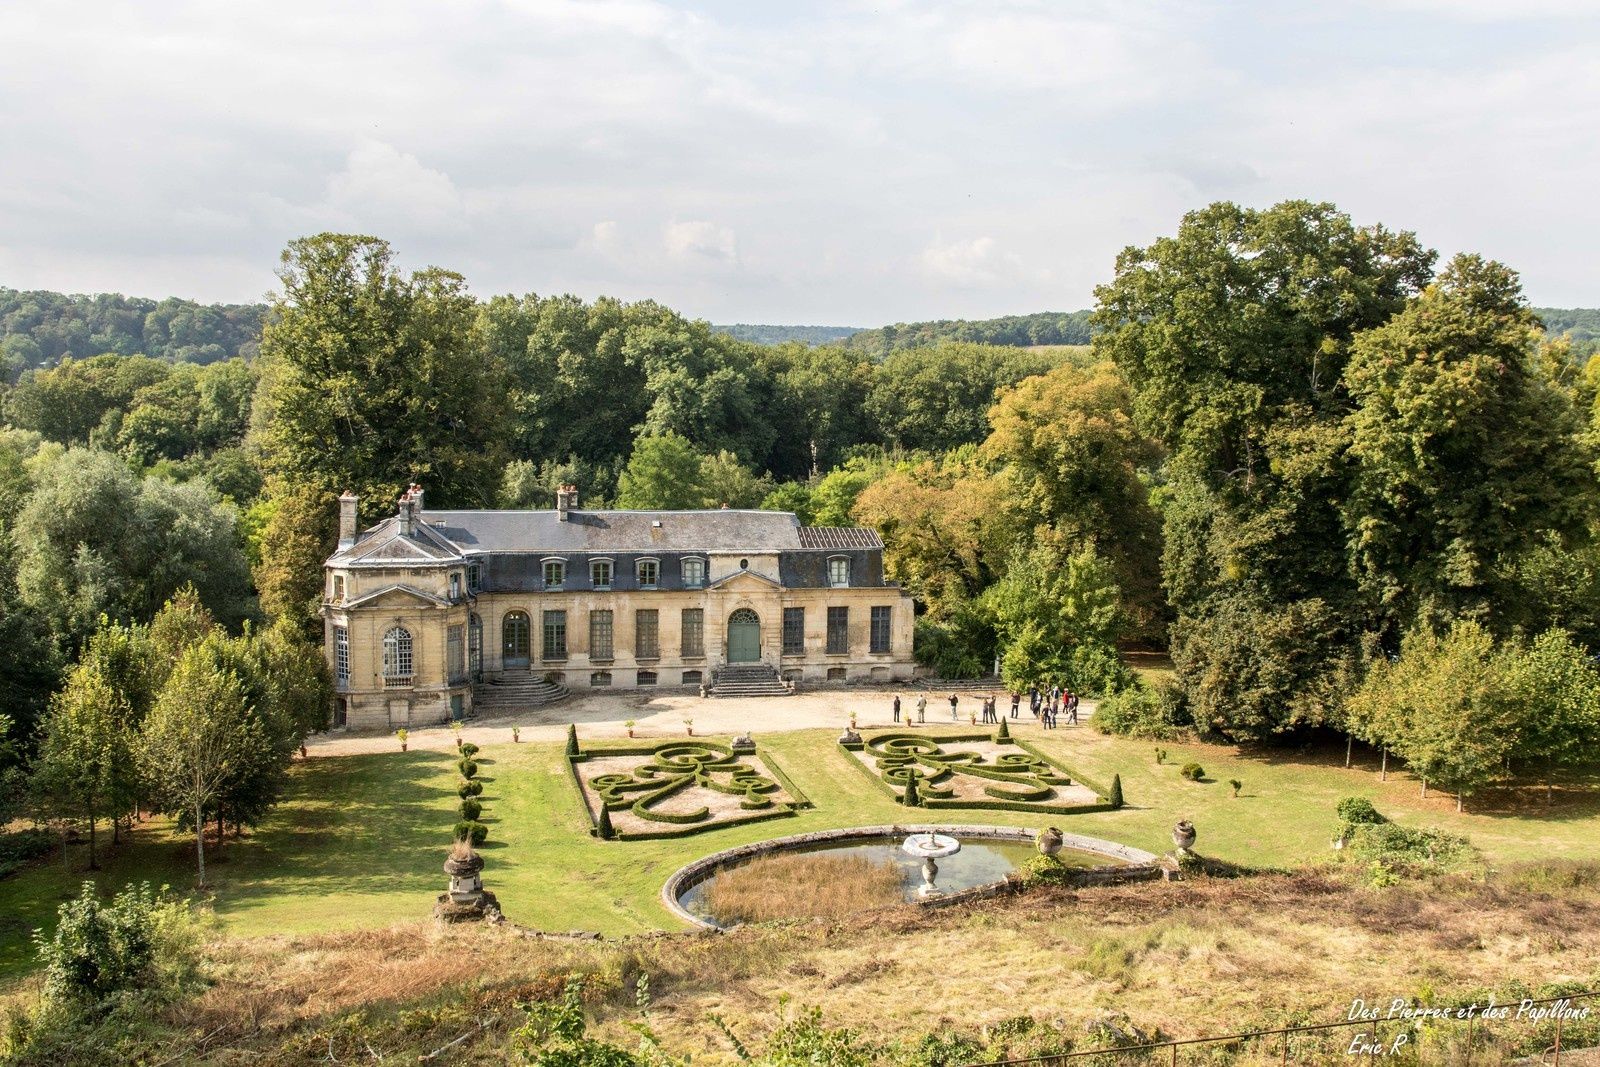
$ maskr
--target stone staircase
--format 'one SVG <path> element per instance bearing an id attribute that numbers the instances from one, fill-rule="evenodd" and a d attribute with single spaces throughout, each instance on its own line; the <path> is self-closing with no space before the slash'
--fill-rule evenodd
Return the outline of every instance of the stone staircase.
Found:
<path id="1" fill-rule="evenodd" d="M 544 681 L 542 677 L 530 671 L 507 671 L 500 677 L 474 685 L 474 708 L 479 713 L 494 714 L 522 710 L 556 703 L 570 695 L 565 686 Z"/>
<path id="2" fill-rule="evenodd" d="M 713 684 L 708 693 L 714 697 L 756 697 L 788 695 L 791 691 L 781 680 L 773 667 L 763 664 L 736 664 L 721 667 L 715 671 Z"/>

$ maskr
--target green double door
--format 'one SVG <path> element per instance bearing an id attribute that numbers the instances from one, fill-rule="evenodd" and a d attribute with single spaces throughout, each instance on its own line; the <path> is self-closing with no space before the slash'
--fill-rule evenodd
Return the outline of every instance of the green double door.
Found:
<path id="1" fill-rule="evenodd" d="M 728 655 L 727 659 L 729 663 L 747 663 L 760 661 L 760 618 L 750 609 L 739 609 L 730 616 L 728 623 Z"/>

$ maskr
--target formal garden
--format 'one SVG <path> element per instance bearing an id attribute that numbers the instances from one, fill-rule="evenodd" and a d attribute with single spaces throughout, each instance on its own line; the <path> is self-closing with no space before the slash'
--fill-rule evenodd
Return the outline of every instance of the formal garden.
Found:
<path id="1" fill-rule="evenodd" d="M 1347 796 L 1366 796 L 1399 825 L 1434 826 L 1468 839 L 1487 863 L 1590 857 L 1600 830 L 1600 783 L 1592 772 L 1559 780 L 1548 803 L 1542 786 L 1486 794 L 1473 811 L 1458 815 L 1449 796 L 1421 793 L 1417 780 L 1391 763 L 1384 779 L 1378 753 L 1357 748 L 1348 768 L 1343 746 L 1294 752 L 1173 741 L 1161 746 L 1082 730 L 1031 734 L 1017 752 L 1037 752 L 1053 776 L 1100 784 L 1120 779 L 1127 801 L 1118 811 L 1097 803 L 1076 814 L 1048 816 L 1066 829 L 1159 853 L 1170 851 L 1173 819 L 1187 817 L 1200 829 L 1197 850 L 1209 858 L 1256 869 L 1283 869 L 1333 860 L 1337 802 Z M 757 796 L 810 801 L 780 819 L 703 825 L 697 833 L 603 841 L 575 783 L 572 762 L 562 742 L 486 744 L 472 756 L 486 883 L 511 921 L 548 931 L 583 930 L 616 935 L 682 927 L 660 902 L 661 887 L 672 872 L 712 852 L 790 834 L 851 827 L 927 822 L 1039 827 L 1047 821 L 1042 812 L 994 806 L 908 813 L 882 775 L 837 743 L 837 732 L 816 729 L 758 735 L 760 765 L 784 777 L 761 775 L 780 787 Z M 285 801 L 256 829 L 228 839 L 207 861 L 215 921 L 228 933 L 250 936 L 371 928 L 424 919 L 444 882 L 440 870 L 459 818 L 462 757 L 453 752 L 397 750 L 388 753 L 303 759 L 292 765 Z M 81 844 L 0 880 L 0 975 L 13 979 L 33 966 L 31 931 L 52 924 L 57 907 L 88 878 L 107 890 L 140 881 L 182 889 L 194 885 L 193 838 L 163 819 L 150 819 L 105 851 L 100 871 L 85 871 Z M 935 746 L 916 758 L 976 751 L 971 730 L 917 730 Z M 722 762 L 733 738 L 694 738 L 706 766 Z M 644 743 L 630 759 L 641 768 L 686 743 Z M 716 773 L 730 781 L 756 765 L 743 756 Z M 1205 769 L 1196 780 L 1183 773 L 1190 763 Z M 881 740 L 869 730 L 862 748 Z"/>

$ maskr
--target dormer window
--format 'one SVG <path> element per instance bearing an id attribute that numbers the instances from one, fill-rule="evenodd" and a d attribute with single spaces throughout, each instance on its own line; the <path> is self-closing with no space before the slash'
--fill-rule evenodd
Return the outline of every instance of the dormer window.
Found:
<path id="1" fill-rule="evenodd" d="M 608 559 L 591 561 L 590 567 L 592 587 L 597 590 L 607 590 L 611 589 L 613 568 L 612 561 Z"/>
<path id="2" fill-rule="evenodd" d="M 461 593 L 461 575 L 453 571 L 449 577 L 449 585 L 450 599 L 454 600 L 459 598 Z"/>
<path id="3" fill-rule="evenodd" d="M 842 556 L 833 556 L 828 559 L 827 564 L 829 585 L 833 587 L 848 587 L 850 583 L 850 558 Z"/>
<path id="4" fill-rule="evenodd" d="M 640 589 L 655 589 L 658 583 L 659 567 L 659 561 L 654 559 L 642 559 L 636 562 L 636 573 Z"/>
<path id="5" fill-rule="evenodd" d="M 684 583 L 687 588 L 700 588 L 704 586 L 706 577 L 706 561 L 700 558 L 690 557 L 682 560 L 682 571 Z"/>
<path id="6" fill-rule="evenodd" d="M 558 590 L 562 588 L 565 578 L 565 561 L 560 559 L 548 559 L 543 562 L 543 573 L 544 587 L 548 590 Z"/>
<path id="7" fill-rule="evenodd" d="M 479 592 L 481 588 L 481 567 L 478 563 L 468 564 L 467 573 L 467 586 L 469 591 L 473 593 Z"/>
<path id="8" fill-rule="evenodd" d="M 340 575 L 335 575 L 333 579 L 333 591 L 332 598 L 335 603 L 343 603 L 346 593 L 346 580 L 344 576 Z"/>

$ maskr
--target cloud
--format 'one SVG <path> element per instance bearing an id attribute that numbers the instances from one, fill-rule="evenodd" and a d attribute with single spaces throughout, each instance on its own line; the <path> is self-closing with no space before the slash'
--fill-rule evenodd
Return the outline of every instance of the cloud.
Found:
<path id="1" fill-rule="evenodd" d="M 738 258 L 736 237 L 733 229 L 706 220 L 669 221 L 663 228 L 663 243 L 669 258 L 682 262 L 707 262 L 733 264 Z"/>
<path id="2" fill-rule="evenodd" d="M 424 166 L 416 156 L 379 141 L 367 140 L 348 153 L 344 167 L 327 180 L 326 203 L 331 208 L 358 222 L 367 218 L 381 225 L 405 219 L 425 227 L 456 226 L 464 222 L 465 204 L 455 184 L 445 172 Z"/>
<path id="3" fill-rule="evenodd" d="M 978 288 L 1012 284 L 1019 281 L 1040 282 L 1048 280 L 1048 271 L 1029 271 L 1020 256 L 1002 251 L 997 241 L 992 236 L 979 236 L 968 240 L 943 243 L 936 241 L 922 251 L 918 263 L 924 276 L 936 282 L 966 288 Z"/>

